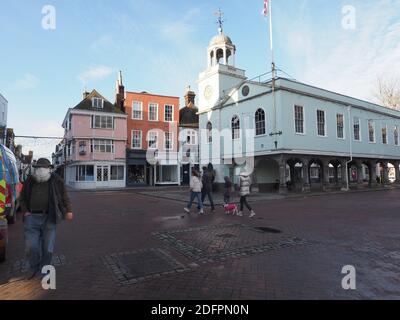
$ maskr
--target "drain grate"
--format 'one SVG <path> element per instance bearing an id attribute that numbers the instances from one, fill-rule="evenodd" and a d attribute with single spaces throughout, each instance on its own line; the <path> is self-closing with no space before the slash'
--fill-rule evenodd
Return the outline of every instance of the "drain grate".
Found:
<path id="1" fill-rule="evenodd" d="M 267 233 L 279 234 L 284 233 L 280 230 L 267 227 L 256 227 L 253 229 L 255 229 L 260 232 Z"/>
<path id="2" fill-rule="evenodd" d="M 107 268 L 112 272 L 115 279 L 120 285 L 127 285 L 137 283 L 143 281 L 157 278 L 163 275 L 179 272 L 189 271 L 190 269 L 179 262 L 162 249 L 146 249 L 135 251 L 111 254 L 106 256 L 102 259 Z"/>

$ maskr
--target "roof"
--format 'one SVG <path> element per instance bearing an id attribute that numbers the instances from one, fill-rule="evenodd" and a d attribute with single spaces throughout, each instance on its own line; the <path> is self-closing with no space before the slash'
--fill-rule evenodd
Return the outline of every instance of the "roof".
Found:
<path id="1" fill-rule="evenodd" d="M 186 106 L 179 111 L 179 126 L 196 127 L 200 126 L 199 125 L 199 121 L 198 108 L 194 106 L 191 103 L 187 106 Z"/>
<path id="2" fill-rule="evenodd" d="M 125 114 L 122 110 L 106 99 L 99 93 L 95 90 L 93 90 L 89 95 L 73 108 L 75 110 L 86 110 L 99 112 L 114 113 Z M 92 98 L 99 98 L 104 100 L 103 108 L 94 108 L 92 105 Z"/>
<path id="3" fill-rule="evenodd" d="M 223 33 L 217 34 L 219 35 L 214 36 L 210 42 L 209 46 L 221 45 L 226 44 L 233 46 L 233 43 L 231 39 Z"/>
<path id="4" fill-rule="evenodd" d="M 132 94 L 135 95 L 141 95 L 152 96 L 161 97 L 170 98 L 179 99 L 179 97 L 175 96 L 162 95 L 158 94 L 153 94 L 145 91 L 141 92 L 126 91 L 126 95 Z"/>

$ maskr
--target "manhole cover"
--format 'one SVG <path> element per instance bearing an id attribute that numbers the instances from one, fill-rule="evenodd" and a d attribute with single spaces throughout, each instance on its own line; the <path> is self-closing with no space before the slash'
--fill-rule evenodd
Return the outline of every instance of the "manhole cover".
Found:
<path id="1" fill-rule="evenodd" d="M 280 230 L 267 227 L 255 227 L 255 229 L 261 232 L 266 233 L 270 233 L 279 234 L 283 232 Z"/>
<path id="2" fill-rule="evenodd" d="M 233 234 L 227 233 L 223 233 L 225 234 L 220 234 L 216 235 L 217 237 L 226 239 L 231 238 L 236 238 L 237 236 Z"/>
<path id="3" fill-rule="evenodd" d="M 107 267 L 111 270 L 115 278 L 119 283 L 124 285 L 131 284 L 146 280 L 157 278 L 163 275 L 169 274 L 177 272 L 182 272 L 190 270 L 171 256 L 166 252 L 160 249 L 146 249 L 142 250 L 113 254 L 104 257 L 103 261 Z"/>

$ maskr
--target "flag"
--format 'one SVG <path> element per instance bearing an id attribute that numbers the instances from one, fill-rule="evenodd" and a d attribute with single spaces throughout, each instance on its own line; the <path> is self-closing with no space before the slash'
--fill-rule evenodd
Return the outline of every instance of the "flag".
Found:
<path id="1" fill-rule="evenodd" d="M 268 15 L 268 0 L 264 0 L 264 7 L 262 13 L 265 17 Z"/>

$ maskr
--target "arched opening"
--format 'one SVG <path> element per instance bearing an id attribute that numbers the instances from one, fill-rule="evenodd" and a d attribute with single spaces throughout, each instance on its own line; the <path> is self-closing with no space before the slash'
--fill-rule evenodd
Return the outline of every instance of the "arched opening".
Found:
<path id="1" fill-rule="evenodd" d="M 357 184 L 359 177 L 359 172 L 357 163 L 354 161 L 353 161 L 348 164 L 348 169 L 349 183 Z"/>
<path id="2" fill-rule="evenodd" d="M 218 49 L 216 52 L 216 60 L 218 64 L 223 64 L 224 60 L 223 62 L 224 54 L 223 49 Z"/>
<path id="3" fill-rule="evenodd" d="M 396 174 L 395 163 L 388 162 L 390 163 L 387 164 L 388 176 L 389 183 L 395 183 L 397 176 L 396 178 Z"/>
<path id="4" fill-rule="evenodd" d="M 229 65 L 233 65 L 232 58 L 231 60 L 232 54 L 232 53 L 230 49 L 227 49 L 226 52 L 226 64 Z"/>
<path id="5" fill-rule="evenodd" d="M 322 162 L 318 159 L 312 159 L 309 163 L 309 172 L 310 184 L 321 184 L 323 180 L 323 166 Z"/>
<path id="6" fill-rule="evenodd" d="M 310 190 L 320 191 L 323 187 L 324 175 L 323 162 L 319 159 L 311 159 L 308 164 L 307 169 L 308 169 L 309 181 Z"/>
<path id="7" fill-rule="evenodd" d="M 373 165 L 368 161 L 364 161 L 361 163 L 362 167 L 363 181 L 368 183 L 368 184 L 370 187 L 373 182 L 376 182 L 372 180 L 375 179 L 375 172 L 372 170 L 376 170 Z"/>
<path id="8" fill-rule="evenodd" d="M 215 65 L 214 58 L 214 51 L 211 51 L 210 54 L 210 66 L 214 66 Z"/>
<path id="9" fill-rule="evenodd" d="M 289 191 L 299 192 L 303 190 L 304 180 L 304 165 L 303 163 L 300 159 L 294 158 L 287 160 L 286 167 L 287 172 L 286 177 L 287 180 L 286 183 Z"/>
<path id="10" fill-rule="evenodd" d="M 368 182 L 369 184 L 370 180 L 370 167 L 367 163 L 363 162 L 362 161 L 361 168 L 361 179 L 363 183 Z"/>
<path id="11" fill-rule="evenodd" d="M 385 167 L 386 167 L 384 162 L 378 161 L 376 164 L 376 182 L 379 184 L 384 184 L 385 182 Z"/>
<path id="12" fill-rule="evenodd" d="M 329 163 L 329 167 L 328 171 L 329 177 L 329 183 L 339 185 L 339 184 L 342 180 L 341 164 L 339 160 L 335 159 L 336 160 L 331 160 Z"/>
<path id="13" fill-rule="evenodd" d="M 264 135 L 266 132 L 266 124 L 265 111 L 262 109 L 260 108 L 256 111 L 255 116 L 255 132 L 256 136 Z"/>

